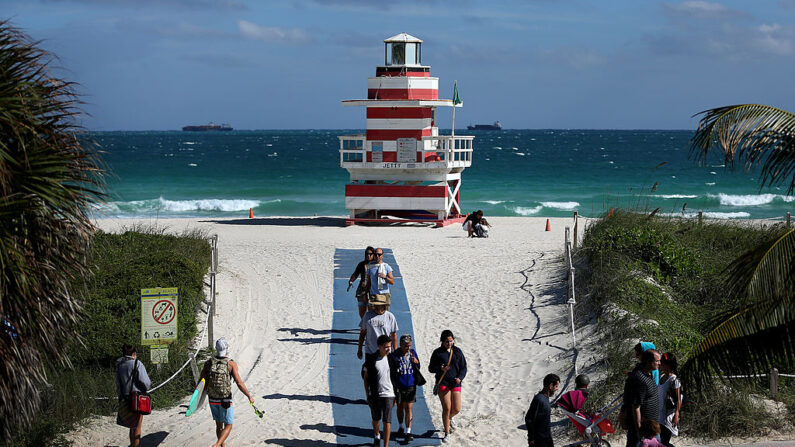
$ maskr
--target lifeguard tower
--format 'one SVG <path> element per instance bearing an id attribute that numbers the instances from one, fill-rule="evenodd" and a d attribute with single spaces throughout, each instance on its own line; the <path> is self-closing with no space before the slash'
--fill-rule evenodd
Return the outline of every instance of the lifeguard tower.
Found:
<path id="1" fill-rule="evenodd" d="M 437 107 L 462 107 L 462 102 L 438 97 L 438 78 L 430 76 L 430 66 L 421 65 L 421 40 L 404 32 L 385 40 L 385 64 L 376 68 L 376 76 L 368 78 L 368 90 L 367 99 L 341 101 L 346 106 L 366 106 L 366 134 L 340 136 L 340 165 L 350 173 L 350 183 L 345 186 L 345 206 L 350 212 L 346 225 L 364 222 L 431 222 L 441 226 L 465 220 L 459 202 L 462 171 L 471 165 L 474 136 L 440 136 L 436 124 Z"/>

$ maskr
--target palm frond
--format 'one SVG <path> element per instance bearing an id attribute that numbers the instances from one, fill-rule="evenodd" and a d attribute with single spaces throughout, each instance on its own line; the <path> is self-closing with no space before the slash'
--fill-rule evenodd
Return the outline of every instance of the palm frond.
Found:
<path id="1" fill-rule="evenodd" d="M 740 304 L 739 308 L 726 314 L 718 315 L 713 318 L 713 328 L 702 342 L 691 351 L 681 370 L 682 378 L 698 389 L 707 391 L 716 380 L 714 376 L 741 375 L 755 375 L 765 373 L 772 366 L 783 366 L 795 363 L 795 229 L 787 232 L 782 236 L 744 254 L 730 264 L 725 271 L 726 277 L 726 292 L 735 296 Z"/>
<path id="2" fill-rule="evenodd" d="M 701 116 L 698 128 L 690 143 L 691 154 L 703 162 L 713 147 L 717 147 L 721 152 L 727 165 L 733 165 L 736 159 L 742 161 L 747 169 L 758 164 L 762 165 L 760 186 L 782 184 L 789 182 L 788 193 L 795 191 L 795 114 L 772 106 L 753 104 L 743 104 L 720 107 L 700 112 L 694 116 Z"/>
<path id="3" fill-rule="evenodd" d="M 48 362 L 68 364 L 65 347 L 67 342 L 74 338 L 74 329 L 80 314 L 79 298 L 71 288 L 72 279 L 89 275 L 86 257 L 89 239 L 94 229 L 89 218 L 90 207 L 102 201 L 104 185 L 103 171 L 96 155 L 78 140 L 75 122 L 80 102 L 73 90 L 73 84 L 51 77 L 49 65 L 54 58 L 5 21 L 0 21 L 0 421 L 0 441 L 25 428 L 35 415 L 39 404 L 39 391 L 45 381 L 44 371 Z"/>

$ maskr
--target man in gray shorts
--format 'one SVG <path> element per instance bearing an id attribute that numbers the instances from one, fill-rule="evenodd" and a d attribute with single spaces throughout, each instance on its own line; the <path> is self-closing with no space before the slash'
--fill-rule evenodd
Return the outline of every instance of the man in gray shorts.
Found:
<path id="1" fill-rule="evenodd" d="M 374 435 L 373 446 L 379 446 L 381 437 L 379 427 L 381 421 L 384 425 L 383 435 L 384 445 L 388 447 L 391 433 L 391 411 L 395 401 L 395 391 L 397 387 L 397 365 L 393 357 L 388 355 L 391 350 L 392 341 L 388 335 L 382 335 L 377 338 L 378 348 L 377 355 L 367 358 L 362 368 L 362 375 L 366 395 L 371 412 Z"/>

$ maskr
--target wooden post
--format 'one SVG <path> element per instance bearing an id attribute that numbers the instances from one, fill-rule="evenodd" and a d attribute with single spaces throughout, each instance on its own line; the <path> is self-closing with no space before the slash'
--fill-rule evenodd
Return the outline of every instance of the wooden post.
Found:
<path id="1" fill-rule="evenodd" d="M 698 224 L 701 225 L 702 223 L 703 216 L 703 212 L 704 211 L 700 210 L 698 212 Z"/>
<path id="2" fill-rule="evenodd" d="M 573 240 L 573 248 L 575 249 L 577 248 L 578 230 L 578 212 L 574 210 L 574 219 Z"/>
<path id="3" fill-rule="evenodd" d="M 791 227 L 791 214 L 792 213 L 788 212 L 786 214 L 786 227 L 789 228 Z"/>
<path id="4" fill-rule="evenodd" d="M 770 374 L 770 394 L 774 397 L 778 395 L 778 369 L 776 368 L 772 368 Z"/>

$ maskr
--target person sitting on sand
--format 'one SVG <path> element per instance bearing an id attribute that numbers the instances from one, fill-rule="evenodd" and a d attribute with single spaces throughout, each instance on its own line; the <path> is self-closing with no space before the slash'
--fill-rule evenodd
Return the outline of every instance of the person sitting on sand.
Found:
<path id="1" fill-rule="evenodd" d="M 240 390 L 249 400 L 253 404 L 254 400 L 240 376 L 238 366 L 232 359 L 227 357 L 228 343 L 222 336 L 216 342 L 216 355 L 205 362 L 199 380 L 205 379 L 208 401 L 213 418 L 216 424 L 216 431 L 217 441 L 212 447 L 223 447 L 232 430 L 234 415 L 232 398 L 231 379 L 233 379 Z"/>
<path id="2" fill-rule="evenodd" d="M 483 217 L 483 210 L 478 210 L 470 215 L 469 214 L 463 224 L 463 229 L 468 232 L 468 237 L 488 237 L 489 227 L 491 226 Z"/>
<path id="3" fill-rule="evenodd" d="M 365 249 L 364 256 L 364 260 L 359 262 L 349 280 L 348 289 L 349 289 L 358 276 L 360 281 L 355 294 L 358 304 L 358 310 L 360 318 L 366 313 L 369 300 L 369 291 L 370 287 L 369 278 L 367 274 L 367 265 L 373 261 L 374 253 L 375 249 L 371 246 L 369 246 Z"/>

